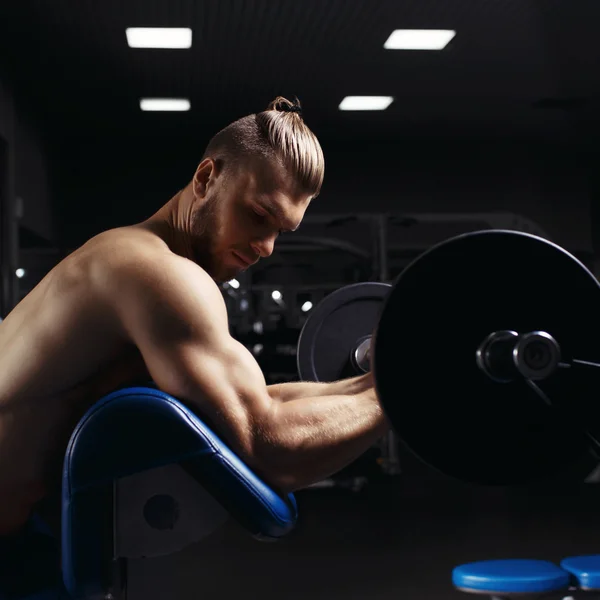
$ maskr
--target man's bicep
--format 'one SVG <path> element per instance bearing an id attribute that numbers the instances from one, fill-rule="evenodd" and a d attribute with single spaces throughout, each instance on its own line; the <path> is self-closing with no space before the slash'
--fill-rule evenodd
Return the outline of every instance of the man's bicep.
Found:
<path id="1" fill-rule="evenodd" d="M 129 337 L 141 353 L 150 375 L 159 388 L 185 402 L 194 410 L 207 417 L 214 423 L 223 427 L 222 433 L 246 446 L 250 441 L 252 422 L 263 417 L 269 409 L 270 401 L 264 378 L 257 363 L 247 349 L 230 336 L 225 305 L 220 292 L 212 280 L 203 280 L 205 274 L 193 268 L 186 278 L 184 273 L 157 274 L 155 282 L 151 277 L 144 278 L 137 291 L 122 299 L 130 305 L 122 308 L 124 323 Z"/>
<path id="2" fill-rule="evenodd" d="M 258 365 L 246 348 L 234 340 L 225 331 L 225 340 L 216 340 L 208 338 L 182 340 L 170 335 L 164 340 L 157 338 L 141 347 L 141 351 L 151 376 L 159 389 L 179 399 L 199 416 L 207 419 L 227 441 L 232 448 L 242 456 L 251 461 L 258 426 L 266 429 L 271 412 L 272 404 L 263 375 Z"/>
<path id="3" fill-rule="evenodd" d="M 250 435 L 255 424 L 268 417 L 272 402 L 267 390 L 264 377 L 257 363 L 245 347 L 231 338 L 229 342 L 210 349 L 201 344 L 185 345 L 170 352 L 168 357 L 169 363 L 176 357 L 173 371 L 163 369 L 159 364 L 156 371 L 161 373 L 160 378 L 162 382 L 155 381 L 161 389 L 174 395 L 185 402 L 200 415 L 208 417 L 213 424 L 231 429 L 239 436 Z M 177 375 L 173 377 L 175 370 Z"/>
<path id="4" fill-rule="evenodd" d="M 162 371 L 175 373 L 175 366 L 182 365 L 182 356 L 188 353 L 190 348 L 205 349 L 219 345 L 224 335 L 228 335 L 227 318 L 219 293 L 212 281 L 198 282 L 191 278 L 194 273 L 179 272 L 183 267 L 168 269 L 168 265 L 156 266 L 140 265 L 139 270 L 123 283 L 116 302 L 120 322 L 125 335 L 140 351 L 152 376 L 162 379 Z M 190 282 L 186 281 L 186 273 Z"/>

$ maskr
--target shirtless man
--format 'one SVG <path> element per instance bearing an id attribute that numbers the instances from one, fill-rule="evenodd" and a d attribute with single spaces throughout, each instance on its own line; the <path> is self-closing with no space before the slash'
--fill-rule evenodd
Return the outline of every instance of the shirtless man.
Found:
<path id="1" fill-rule="evenodd" d="M 327 477 L 355 459 L 387 431 L 387 425 L 369 374 L 333 383 L 298 382 L 267 386 L 259 367 L 247 349 L 230 336 L 224 301 L 216 283 L 229 280 L 262 258 L 270 255 L 280 231 L 297 229 L 309 204 L 320 191 L 325 166 L 319 141 L 303 121 L 298 105 L 279 97 L 263 112 L 236 121 L 212 137 L 191 182 L 145 222 L 100 233 L 59 263 L 0 324 L 0 537 L 18 531 L 27 521 L 35 507 L 59 479 L 64 452 L 73 428 L 89 406 L 114 389 L 150 379 L 161 389 L 182 401 L 198 414 L 206 416 L 230 447 L 266 481 L 283 491 L 292 491 Z"/>

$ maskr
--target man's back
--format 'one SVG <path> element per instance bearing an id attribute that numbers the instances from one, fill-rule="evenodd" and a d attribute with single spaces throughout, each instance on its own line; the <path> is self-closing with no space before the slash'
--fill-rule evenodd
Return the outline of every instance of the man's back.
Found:
<path id="1" fill-rule="evenodd" d="M 130 252 L 167 255 L 171 254 L 165 243 L 147 231 L 134 228 L 122 228 L 100 234 L 63 260 L 22 300 L 0 325 L 0 493 L 0 505 L 4 506 L 0 520 L 0 532 L 11 528 L 25 516 L 19 513 L 38 499 L 59 475 L 64 450 L 75 424 L 91 404 L 110 391 L 133 381 L 148 379 L 147 371 L 138 351 L 123 333 L 107 298 L 119 293 L 110 274 L 115 257 Z M 183 259 L 172 255 L 174 265 Z"/>

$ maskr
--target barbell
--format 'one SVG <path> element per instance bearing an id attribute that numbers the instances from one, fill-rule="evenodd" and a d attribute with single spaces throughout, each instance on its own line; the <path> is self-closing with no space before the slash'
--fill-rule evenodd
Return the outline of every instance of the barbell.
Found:
<path id="1" fill-rule="evenodd" d="M 456 236 L 427 250 L 402 271 L 392 284 L 368 282 L 345 286 L 323 298 L 305 322 L 298 341 L 297 364 L 301 380 L 334 381 L 372 371 L 379 400 L 400 441 L 420 459 L 442 473 L 470 483 L 493 485 L 521 484 L 558 475 L 581 479 L 593 470 L 600 458 L 600 403 L 596 397 L 600 362 L 600 283 L 578 259 L 559 246 L 540 237 L 516 231 L 486 230 Z"/>

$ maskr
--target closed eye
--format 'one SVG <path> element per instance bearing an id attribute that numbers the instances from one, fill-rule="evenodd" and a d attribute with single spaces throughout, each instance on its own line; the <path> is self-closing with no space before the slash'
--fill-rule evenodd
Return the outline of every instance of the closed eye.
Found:
<path id="1" fill-rule="evenodd" d="M 269 215 L 258 210 L 254 208 L 253 207 L 252 211 L 254 214 L 256 221 L 261 224 L 264 224 L 267 219 Z M 278 235 L 289 232 L 289 230 L 279 229 L 278 231 Z"/>
<path id="2" fill-rule="evenodd" d="M 262 213 L 254 209 L 251 211 L 254 213 L 256 220 L 260 221 L 264 221 L 266 219 L 267 215 L 264 213 Z"/>

